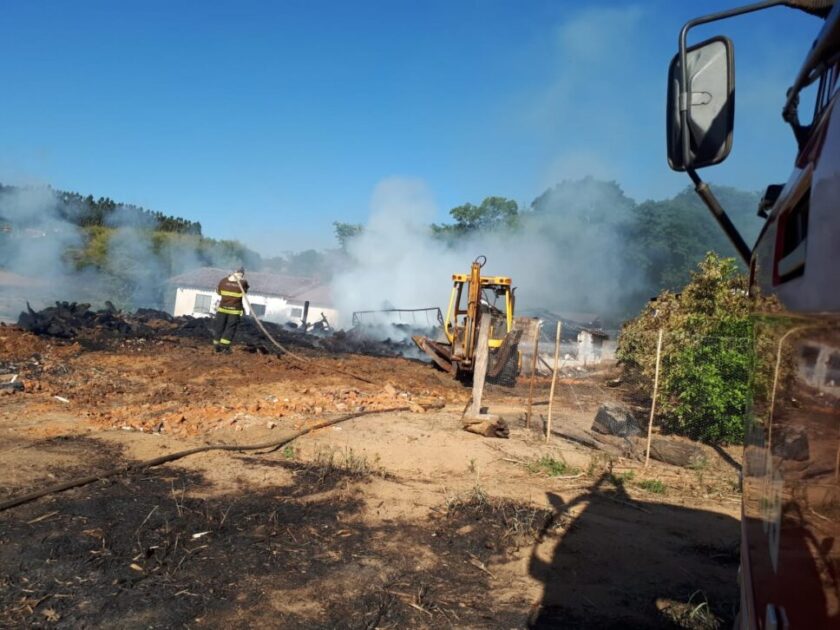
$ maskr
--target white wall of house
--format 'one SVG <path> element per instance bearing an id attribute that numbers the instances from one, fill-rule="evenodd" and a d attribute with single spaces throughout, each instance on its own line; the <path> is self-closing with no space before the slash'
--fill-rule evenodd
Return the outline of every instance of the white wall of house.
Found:
<path id="1" fill-rule="evenodd" d="M 297 324 L 302 322 L 304 303 L 299 301 L 288 301 L 284 298 L 277 296 L 268 296 L 255 293 L 248 293 L 248 299 L 255 309 L 257 316 L 262 320 L 281 324 L 290 321 Z M 215 291 L 189 288 L 178 287 L 176 291 L 172 315 L 177 316 L 188 315 L 196 317 L 209 317 L 214 316 L 221 297 Z M 322 312 L 333 327 L 338 320 L 338 311 L 333 308 L 310 304 L 308 318 L 308 323 L 314 323 L 321 320 Z"/>
<path id="2" fill-rule="evenodd" d="M 596 365 L 606 361 L 610 361 L 615 358 L 616 342 L 612 340 L 596 335 L 584 330 L 578 333 L 577 339 L 578 343 L 577 360 L 585 366 L 590 365 Z"/>
<path id="3" fill-rule="evenodd" d="M 214 291 L 178 287 L 176 292 L 172 315 L 176 316 L 189 315 L 199 317 L 208 317 L 214 314 L 220 298 Z"/>
<path id="4" fill-rule="evenodd" d="M 178 287 L 176 293 L 173 310 L 173 316 L 189 315 L 196 317 L 207 317 L 214 316 L 221 298 L 215 291 L 208 290 Z M 278 323 L 283 323 L 289 320 L 287 303 L 285 299 L 277 296 L 270 296 L 248 293 L 248 299 L 261 319 Z"/>
<path id="5" fill-rule="evenodd" d="M 257 317 L 262 320 L 277 323 L 285 323 L 288 319 L 286 315 L 287 308 L 285 299 L 280 297 L 249 293 L 248 298 L 249 302 L 255 310 Z"/>

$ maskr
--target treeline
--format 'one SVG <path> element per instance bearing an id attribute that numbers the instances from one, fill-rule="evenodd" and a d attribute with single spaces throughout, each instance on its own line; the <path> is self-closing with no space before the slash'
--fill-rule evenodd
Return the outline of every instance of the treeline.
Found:
<path id="1" fill-rule="evenodd" d="M 202 230 L 200 222 L 183 219 L 131 204 L 119 203 L 107 197 L 95 198 L 91 195 L 84 196 L 79 193 L 46 188 L 47 192 L 53 197 L 55 215 L 62 220 L 79 227 L 116 227 L 129 226 L 157 231 L 201 236 Z M 12 212 L 3 213 L 2 207 L 4 201 L 25 190 L 19 187 L 0 185 L 0 216 L 15 216 Z"/>
<path id="2" fill-rule="evenodd" d="M 233 269 L 241 265 L 253 270 L 263 267 L 261 256 L 237 241 L 208 239 L 203 236 L 200 223 L 149 210 L 135 205 L 118 203 L 108 198 L 88 196 L 46 188 L 25 188 L 0 185 L 0 268 L 43 281 L 68 292 L 61 298 L 73 299 L 83 296 L 85 300 L 99 303 L 109 300 L 121 308 L 164 307 L 168 299 L 166 279 L 189 270 L 205 266 Z"/>
<path id="3" fill-rule="evenodd" d="M 695 193 L 690 188 L 668 199 L 638 203 L 627 196 L 617 182 L 588 178 L 558 183 L 527 204 L 500 196 L 489 196 L 478 203 L 465 203 L 450 210 L 451 221 L 428 226 L 428 236 L 454 248 L 463 247 L 466 238 L 517 235 L 550 243 L 558 278 L 573 278 L 578 285 L 595 286 L 607 274 L 614 277 L 623 294 L 616 301 L 615 315 L 630 316 L 663 289 L 677 290 L 690 280 L 691 272 L 710 250 L 727 257 L 737 254 Z M 149 305 L 159 303 L 158 288 L 165 278 L 199 266 L 233 267 L 243 264 L 249 269 L 329 278 L 335 270 L 348 267 L 347 246 L 364 231 L 361 225 L 337 222 L 333 225 L 340 249 L 323 251 L 308 250 L 265 259 L 240 243 L 203 238 L 200 223 L 100 197 L 39 188 L 34 202 L 32 190 L 0 185 L 0 228 L 10 224 L 12 233 L 0 229 L 0 267 L 28 275 L 46 274 L 58 264 L 71 270 L 98 272 L 108 278 L 109 292 L 119 294 L 125 304 Z M 749 243 L 753 241 L 763 223 L 755 215 L 759 194 L 725 187 L 715 187 L 718 198 Z M 32 228 L 45 234 L 45 238 L 19 240 L 18 234 Z M 599 267 L 600 275 L 587 272 L 589 267 Z"/>

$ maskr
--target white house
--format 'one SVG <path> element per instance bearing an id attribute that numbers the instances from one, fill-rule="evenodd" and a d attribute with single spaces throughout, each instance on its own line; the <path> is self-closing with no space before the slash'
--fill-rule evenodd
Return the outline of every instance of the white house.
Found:
<path id="1" fill-rule="evenodd" d="M 311 278 L 264 272 L 247 272 L 246 277 L 250 286 L 247 296 L 255 314 L 262 320 L 280 323 L 292 322 L 299 325 L 305 320 L 309 324 L 315 324 L 325 318 L 334 326 L 340 316 L 331 301 L 329 287 Z M 219 281 L 230 274 L 230 270 L 215 268 L 201 268 L 171 278 L 168 282 L 174 294 L 171 311 L 174 316 L 187 315 L 198 317 L 214 316 L 220 297 L 216 292 Z"/>
<path id="2" fill-rule="evenodd" d="M 578 350 L 577 355 L 577 360 L 583 364 L 583 366 L 600 364 L 603 360 L 614 358 L 614 348 L 608 345 L 609 335 L 603 330 L 592 328 L 581 328 L 577 335 Z"/>

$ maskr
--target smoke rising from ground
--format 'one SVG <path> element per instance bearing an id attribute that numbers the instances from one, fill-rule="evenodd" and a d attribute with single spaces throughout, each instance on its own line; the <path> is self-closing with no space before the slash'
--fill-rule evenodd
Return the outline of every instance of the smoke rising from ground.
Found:
<path id="1" fill-rule="evenodd" d="M 225 256 L 203 247 L 197 235 L 157 231 L 154 217 L 127 206 L 118 206 L 106 217 L 102 228 L 87 229 L 79 226 L 75 213 L 83 211 L 49 187 L 29 188 L 5 187 L 0 192 L 0 224 L 10 226 L 11 231 L 0 235 L 0 269 L 6 276 L 6 282 L 0 282 L 0 319 L 14 319 L 28 301 L 37 308 L 55 300 L 84 301 L 101 307 L 107 299 L 121 308 L 132 309 L 140 307 L 164 308 L 166 299 L 166 281 L 173 275 L 198 267 L 210 265 L 233 268 L 243 262 L 234 256 Z"/>
<path id="2" fill-rule="evenodd" d="M 68 248 L 80 246 L 82 241 L 78 232 L 61 219 L 57 213 L 55 196 L 47 189 L 22 189 L 4 193 L 1 216 L 22 231 L 22 239 L 7 239 L 8 243 L 4 242 L 2 256 L 6 261 L 6 267 L 16 273 L 36 277 L 45 282 L 53 282 L 61 279 L 61 272 L 57 273 L 64 265 L 63 254 Z"/>
<path id="3" fill-rule="evenodd" d="M 639 288 L 626 268 L 620 229 L 624 213 L 630 213 L 632 200 L 616 198 L 613 187 L 590 179 L 559 185 L 540 200 L 544 211 L 524 214 L 519 230 L 469 234 L 449 245 L 433 235 L 429 227 L 437 214 L 432 193 L 422 180 L 394 177 L 379 182 L 372 196 L 371 214 L 363 232 L 348 243 L 350 265 L 332 279 L 333 298 L 347 325 L 352 311 L 385 308 L 417 308 L 437 306 L 445 310 L 448 303 L 452 273 L 468 273 L 471 262 L 480 254 L 488 258 L 483 275 L 511 276 L 516 290 L 517 310 L 538 309 L 594 313 L 605 315 L 620 313 L 629 296 Z"/>
<path id="4" fill-rule="evenodd" d="M 588 179 L 558 184 L 535 201 L 532 209 L 520 209 L 519 227 L 475 232 L 446 239 L 434 235 L 430 227 L 439 213 L 431 190 L 422 179 L 394 177 L 381 181 L 372 192 L 369 219 L 362 233 L 347 243 L 347 264 L 332 277 L 332 298 L 343 319 L 337 325 L 349 328 L 353 311 L 399 308 L 447 307 L 453 273 L 466 273 L 476 256 L 485 255 L 488 261 L 483 274 L 510 276 L 517 291 L 517 311 L 545 309 L 566 312 L 621 316 L 644 282 L 628 267 L 622 227 L 630 219 L 634 205 L 615 184 Z M 0 288 L 0 314 L 12 319 L 30 299 L 35 307 L 56 299 L 86 301 L 99 305 L 108 299 L 122 308 L 165 307 L 166 279 L 183 271 L 209 265 L 231 268 L 241 262 L 229 256 L 209 256 L 200 249 L 197 236 L 157 232 L 154 217 L 137 213 L 134 207 L 116 207 L 103 224 L 108 236 L 97 242 L 102 249 L 99 263 L 79 269 L 78 256 L 83 250 L 88 257 L 97 255 L 93 232 L 74 223 L 60 197 L 50 188 L 28 189 L 5 188 L 0 194 L 0 216 L 15 227 L 12 238 L 0 239 L 0 268 L 33 279 L 34 286 Z"/>
<path id="5" fill-rule="evenodd" d="M 83 238 L 77 228 L 70 224 L 59 215 L 56 198 L 53 192 L 46 188 L 25 188 L 3 190 L 0 217 L 13 228 L 0 243 L 0 268 L 23 277 L 0 285 L 0 318 L 11 319 L 30 301 L 37 307 L 52 299 L 58 299 L 86 285 L 87 275 L 68 273 L 66 251 L 82 246 Z"/>

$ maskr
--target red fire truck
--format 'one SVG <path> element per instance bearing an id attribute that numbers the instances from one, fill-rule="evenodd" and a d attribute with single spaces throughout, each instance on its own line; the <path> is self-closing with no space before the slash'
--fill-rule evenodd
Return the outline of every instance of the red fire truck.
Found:
<path id="1" fill-rule="evenodd" d="M 777 297 L 783 308 L 755 309 L 756 358 L 752 405 L 746 416 L 746 438 L 742 475 L 741 610 L 738 623 L 742 629 L 840 628 L 840 108 L 837 104 L 840 90 L 840 4 L 830 0 L 764 1 L 694 19 L 685 24 L 679 36 L 679 51 L 670 66 L 667 112 L 668 159 L 671 169 L 688 172 L 699 194 L 749 266 L 752 292 Z M 790 126 L 798 146 L 788 182 L 768 185 L 757 212 L 766 222 L 754 246 L 749 248 L 697 171 L 725 160 L 732 146 L 735 93 L 733 43 L 725 37 L 715 37 L 688 47 L 688 35 L 693 27 L 780 6 L 794 7 L 815 15 L 815 37 L 787 94 L 779 94 L 783 121 Z"/>

